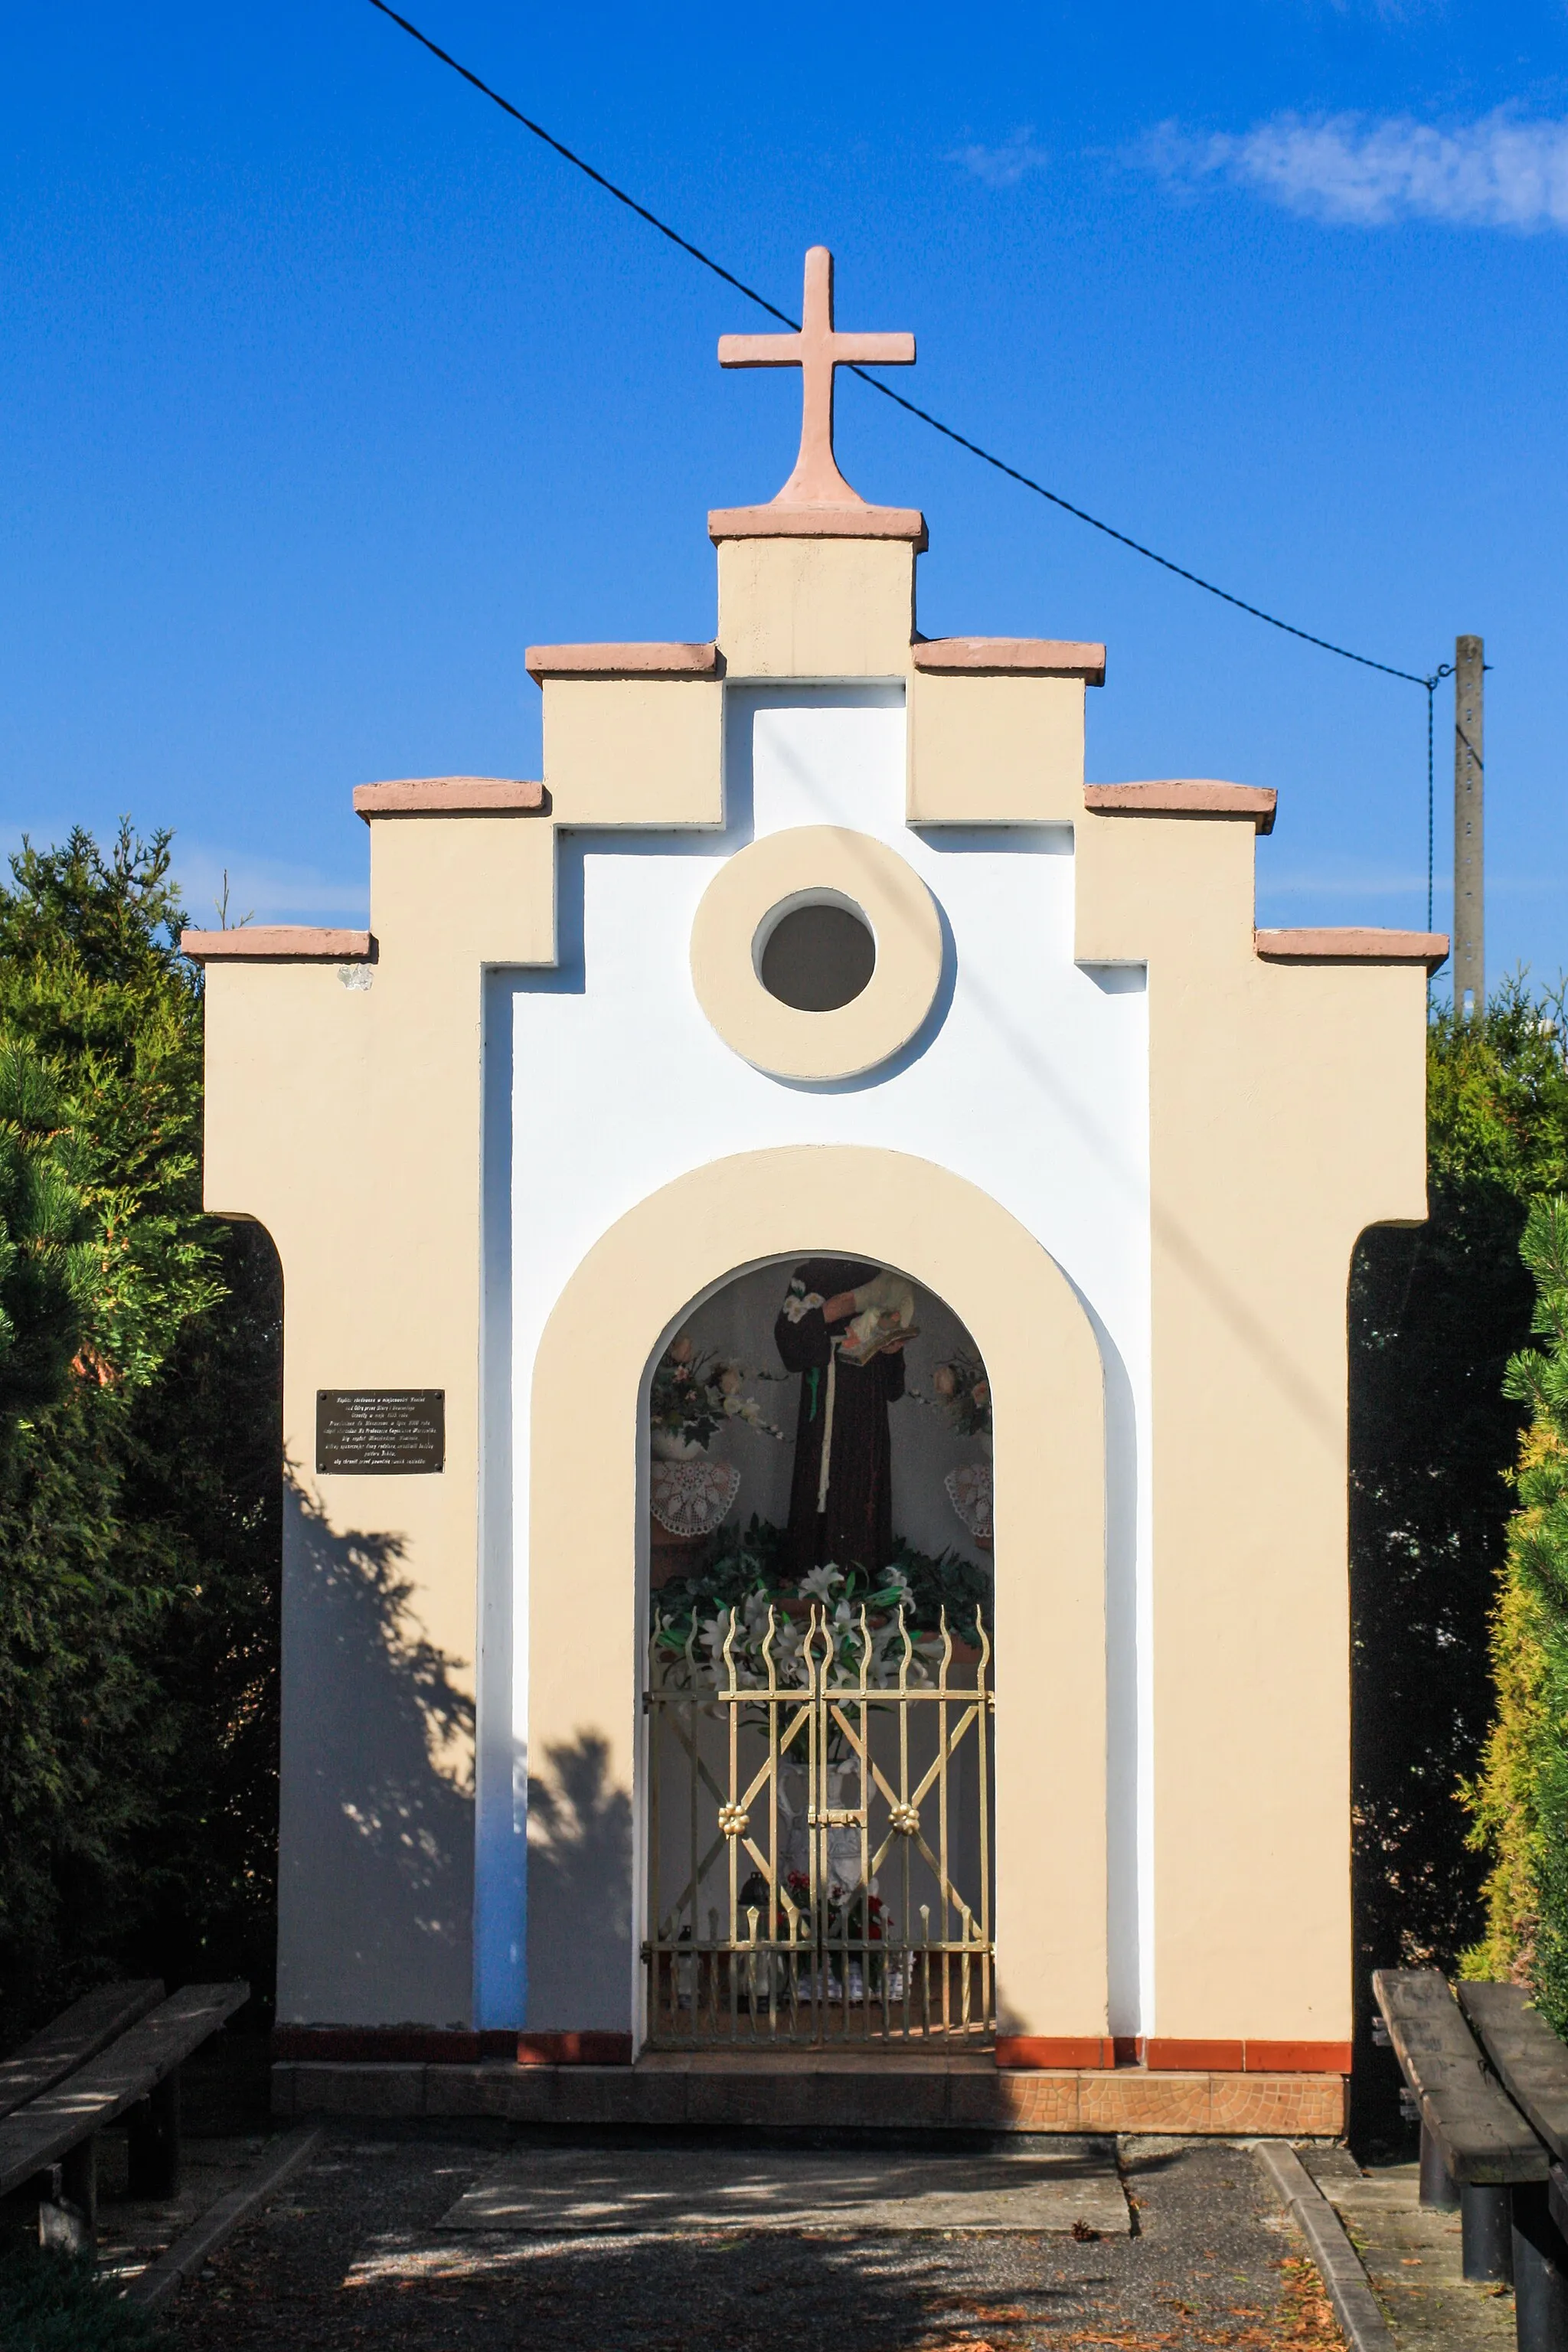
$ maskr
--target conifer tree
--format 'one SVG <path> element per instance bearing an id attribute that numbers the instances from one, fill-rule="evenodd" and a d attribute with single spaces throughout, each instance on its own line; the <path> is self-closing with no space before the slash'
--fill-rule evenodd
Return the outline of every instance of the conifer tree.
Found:
<path id="1" fill-rule="evenodd" d="M 1489 1856 L 1486 1933 L 1464 1957 L 1465 1974 L 1522 1980 L 1559 2031 L 1568 2032 L 1568 1198 L 1557 1196 L 1531 1206 L 1520 1249 L 1537 1289 L 1532 1328 L 1543 1345 L 1517 1352 L 1509 1364 L 1504 1391 L 1531 1413 L 1513 1477 L 1519 1504 L 1511 1519 L 1490 1643 L 1497 1707 L 1478 1780 L 1465 1792 L 1474 1818 L 1471 1843 Z"/>

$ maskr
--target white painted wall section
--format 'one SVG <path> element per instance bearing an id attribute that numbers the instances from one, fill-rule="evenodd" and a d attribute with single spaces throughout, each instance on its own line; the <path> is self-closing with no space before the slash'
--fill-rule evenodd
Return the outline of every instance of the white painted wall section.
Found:
<path id="1" fill-rule="evenodd" d="M 526 1752 L 527 1439 L 532 1365 L 542 1329 L 567 1278 L 598 1238 L 636 1203 L 689 1170 L 733 1153 L 805 1143 L 874 1145 L 931 1159 L 983 1188 L 1037 1236 L 1079 1289 L 1100 1336 L 1107 1381 L 1110 2030 L 1122 2034 L 1153 2030 L 1147 1992 L 1152 1939 L 1150 1688 L 1150 1297 L 1147 996 L 1142 967 L 1083 970 L 1073 962 L 1073 844 L 1068 828 L 942 828 L 918 835 L 904 823 L 905 755 L 901 687 L 728 688 L 724 833 L 563 835 L 559 847 L 560 960 L 555 970 L 493 975 L 489 1008 L 489 1332 L 510 1342 L 510 1400 L 490 1397 L 480 1693 L 478 2021 L 500 2027 L 522 2022 L 519 1760 Z M 863 1078 L 815 1087 L 777 1081 L 736 1057 L 705 1020 L 690 983 L 688 940 L 699 898 L 726 858 L 753 837 L 821 823 L 862 829 L 900 852 L 932 889 L 949 931 L 946 971 L 931 1019 L 902 1055 Z M 1006 1706 L 1010 1667 L 1004 1641 L 997 1658 L 998 1706 Z M 506 1375 L 494 1343 L 485 1352 L 491 1386 Z"/>

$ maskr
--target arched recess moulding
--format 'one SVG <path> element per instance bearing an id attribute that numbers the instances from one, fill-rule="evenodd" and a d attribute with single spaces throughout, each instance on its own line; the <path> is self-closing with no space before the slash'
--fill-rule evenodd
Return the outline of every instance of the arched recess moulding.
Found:
<path id="1" fill-rule="evenodd" d="M 774 1256 L 841 1254 L 893 1265 L 938 1293 L 972 1331 L 991 1375 L 994 1411 L 998 2024 L 1003 2033 L 1095 2037 L 1106 2033 L 1105 1492 L 1102 1367 L 1091 1325 L 1071 1286 L 1038 1241 L 983 1191 L 915 1155 L 860 1147 L 806 1145 L 737 1156 L 693 1171 L 637 1205 L 595 1244 L 562 1292 L 541 1339 L 531 1382 L 529 1749 L 535 1771 L 592 1743 L 605 1759 L 607 1789 L 635 1795 L 642 1643 L 634 1574 L 647 1511 L 640 1484 L 639 1398 L 647 1367 L 662 1336 L 692 1302 L 731 1274 Z M 571 1927 L 548 1916 L 561 1876 L 531 1872 L 530 1949 Z M 627 1868 L 625 1968 L 627 2020 L 634 2014 L 637 1916 Z"/>

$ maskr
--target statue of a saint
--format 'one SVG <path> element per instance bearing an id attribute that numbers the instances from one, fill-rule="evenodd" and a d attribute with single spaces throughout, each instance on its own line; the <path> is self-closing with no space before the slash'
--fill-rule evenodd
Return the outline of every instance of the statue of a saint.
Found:
<path id="1" fill-rule="evenodd" d="M 802 1376 L 784 1568 L 796 1580 L 824 1563 L 876 1572 L 894 1557 L 889 1406 L 906 1393 L 902 1349 L 915 1334 L 913 1289 L 904 1277 L 870 1265 L 821 1258 L 797 1266 L 775 1327 L 775 1342 L 786 1369 Z"/>

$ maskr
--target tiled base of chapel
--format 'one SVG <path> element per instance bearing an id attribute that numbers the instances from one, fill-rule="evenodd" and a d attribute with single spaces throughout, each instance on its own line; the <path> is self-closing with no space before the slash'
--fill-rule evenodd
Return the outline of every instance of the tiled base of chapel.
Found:
<path id="1" fill-rule="evenodd" d="M 912 2060 L 806 2052 L 757 2060 L 714 2053 L 657 2054 L 632 2065 L 524 2064 L 496 2058 L 473 2063 L 279 2061 L 273 2068 L 272 2110 L 279 2116 L 325 2115 L 393 2118 L 490 2118 L 513 2123 L 660 2127 L 882 2128 L 1334 2137 L 1345 2127 L 1346 2084 L 1342 2074 L 1215 2071 L 1162 2072 L 1137 2065 L 1110 2068 L 1005 2069 L 981 2055 Z"/>

